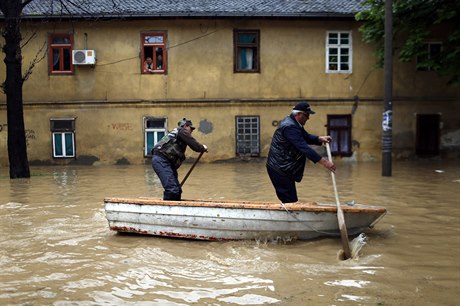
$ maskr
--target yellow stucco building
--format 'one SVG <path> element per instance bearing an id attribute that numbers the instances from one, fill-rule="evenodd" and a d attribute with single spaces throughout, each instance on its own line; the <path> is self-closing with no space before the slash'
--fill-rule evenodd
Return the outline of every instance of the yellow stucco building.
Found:
<path id="1" fill-rule="evenodd" d="M 310 133 L 321 135 L 328 133 L 334 136 L 333 150 L 337 156 L 362 161 L 381 159 L 381 144 L 383 101 L 383 70 L 374 68 L 373 46 L 363 43 L 358 29 L 360 24 L 353 19 L 353 8 L 347 13 L 330 13 L 328 17 L 311 14 L 276 17 L 236 13 L 196 13 L 190 8 L 189 16 L 177 13 L 162 17 L 159 11 L 141 16 L 124 13 L 109 17 L 75 18 L 56 21 L 45 16 L 24 18 L 22 30 L 24 39 L 36 34 L 22 50 L 24 72 L 33 60 L 44 56 L 33 68 L 32 74 L 23 86 L 24 114 L 29 161 L 33 164 L 115 164 L 125 163 L 138 164 L 148 162 L 151 146 L 183 117 L 191 118 L 196 128 L 194 136 L 209 147 L 209 153 L 202 158 L 206 161 L 224 160 L 239 157 L 263 157 L 267 155 L 273 133 L 279 121 L 286 116 L 298 101 L 307 100 L 316 112 L 305 127 Z M 446 85 L 446 81 L 431 71 L 417 71 L 414 63 L 401 64 L 395 60 L 393 94 L 393 158 L 408 158 L 421 155 L 457 156 L 460 148 L 459 105 L 460 89 Z M 8 165 L 7 142 L 6 95 L 0 94 L 0 166 Z M 0 79 L 5 80 L 5 64 L 0 63 Z M 144 65 L 148 56 L 152 58 L 151 68 Z M 443 37 L 441 32 L 431 43 L 437 43 Z"/>

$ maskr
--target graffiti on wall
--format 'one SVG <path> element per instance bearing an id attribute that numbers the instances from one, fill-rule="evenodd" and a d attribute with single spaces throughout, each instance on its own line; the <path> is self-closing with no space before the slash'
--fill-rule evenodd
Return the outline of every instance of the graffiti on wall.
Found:
<path id="1" fill-rule="evenodd" d="M 29 146 L 29 141 L 31 140 L 35 140 L 36 138 L 35 134 L 35 130 L 30 129 L 26 129 L 25 131 L 26 145 Z M 0 123 L 0 132 L 6 131 L 7 125 L 8 124 L 4 124 Z"/>
<path id="2" fill-rule="evenodd" d="M 112 123 L 109 125 L 109 129 L 110 127 L 114 130 L 126 131 L 134 129 L 131 123 Z"/>
<path id="3" fill-rule="evenodd" d="M 29 140 L 34 140 L 36 139 L 35 135 L 35 131 L 34 130 L 26 129 L 25 131 L 26 145 L 29 146 Z"/>

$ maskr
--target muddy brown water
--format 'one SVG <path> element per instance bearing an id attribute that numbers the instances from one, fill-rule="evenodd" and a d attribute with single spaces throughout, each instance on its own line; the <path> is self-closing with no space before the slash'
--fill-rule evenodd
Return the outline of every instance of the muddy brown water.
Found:
<path id="1" fill-rule="evenodd" d="M 460 163 L 456 161 L 420 161 L 416 162 L 394 162 L 392 177 L 381 177 L 381 163 L 338 163 L 336 178 L 340 200 L 385 206 L 389 212 L 374 228 L 366 231 L 368 241 L 357 259 L 342 261 L 336 256 L 341 247 L 340 238 L 328 238 L 309 241 L 273 242 L 249 241 L 223 242 L 208 242 L 113 233 L 109 230 L 103 208 L 103 197 L 120 197 L 161 196 L 162 188 L 151 166 L 31 167 L 31 179 L 9 180 L 7 168 L 0 168 L 0 305 L 260 305 L 267 304 L 290 305 L 460 305 Z M 198 164 L 184 185 L 184 198 L 227 199 L 277 201 L 262 162 Z M 320 166 L 308 164 L 304 180 L 298 185 L 299 199 L 335 203 L 330 173 Z M 179 171 L 182 178 L 192 164 L 186 164 Z"/>

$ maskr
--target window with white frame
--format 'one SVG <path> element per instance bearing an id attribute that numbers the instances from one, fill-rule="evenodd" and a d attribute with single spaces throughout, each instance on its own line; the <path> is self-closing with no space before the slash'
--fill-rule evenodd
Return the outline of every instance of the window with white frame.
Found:
<path id="1" fill-rule="evenodd" d="M 260 120 L 259 116 L 238 116 L 235 118 L 236 126 L 236 152 L 237 156 L 251 156 L 256 157 L 260 155 Z"/>
<path id="2" fill-rule="evenodd" d="M 144 156 L 152 156 L 152 149 L 157 142 L 166 135 L 167 131 L 166 126 L 167 128 L 167 122 L 166 118 L 145 117 L 144 120 Z"/>
<path id="3" fill-rule="evenodd" d="M 75 158 L 75 118 L 51 118 L 50 121 L 50 127 L 52 135 L 53 151 L 53 158 Z"/>
<path id="4" fill-rule="evenodd" d="M 440 64 L 440 59 L 442 48 L 442 43 L 431 42 L 424 44 L 424 49 L 423 53 L 417 56 L 417 71 L 435 71 L 439 68 Z"/>
<path id="5" fill-rule="evenodd" d="M 326 73 L 352 73 L 352 41 L 351 32 L 347 31 L 327 31 L 326 46 Z"/>

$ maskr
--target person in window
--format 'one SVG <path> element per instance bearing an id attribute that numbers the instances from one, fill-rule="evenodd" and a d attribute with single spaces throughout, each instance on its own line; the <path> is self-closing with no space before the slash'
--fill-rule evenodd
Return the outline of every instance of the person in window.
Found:
<path id="1" fill-rule="evenodd" d="M 150 73 L 154 72 L 154 71 L 153 67 L 154 68 L 152 59 L 151 57 L 147 57 L 144 64 L 144 73 Z"/>
<path id="2" fill-rule="evenodd" d="M 315 114 L 306 101 L 296 104 L 290 115 L 283 119 L 275 131 L 273 137 L 266 164 L 268 174 L 276 192 L 277 196 L 282 203 L 290 203 L 298 201 L 296 187 L 295 183 L 302 180 L 304 170 L 307 158 L 315 163 L 319 163 L 331 171 L 335 173 L 336 167 L 333 163 L 322 157 L 308 145 L 320 145 L 324 143 L 330 143 L 333 139 L 329 136 L 318 136 L 308 133 L 304 128 L 305 123 L 309 118 L 310 114 Z"/>
<path id="3" fill-rule="evenodd" d="M 185 159 L 185 152 L 188 145 L 194 152 L 207 152 L 207 146 L 199 143 L 191 134 L 195 128 L 192 124 L 191 120 L 184 118 L 178 122 L 178 127 L 174 129 L 162 138 L 152 149 L 152 166 L 155 172 L 159 177 L 164 189 L 163 200 L 171 200 L 180 201 L 181 197 L 182 189 L 178 180 L 178 174 L 177 170 Z"/>
<path id="4" fill-rule="evenodd" d="M 162 70 L 163 59 L 161 54 L 158 54 L 157 56 L 156 65 L 156 69 L 158 70 Z"/>

